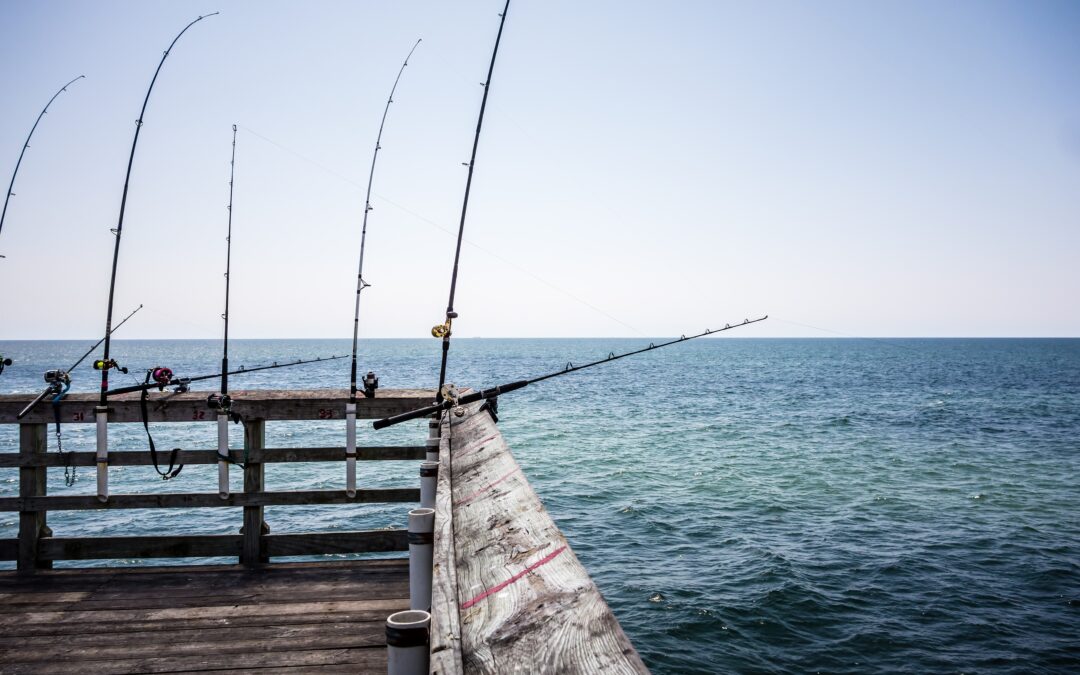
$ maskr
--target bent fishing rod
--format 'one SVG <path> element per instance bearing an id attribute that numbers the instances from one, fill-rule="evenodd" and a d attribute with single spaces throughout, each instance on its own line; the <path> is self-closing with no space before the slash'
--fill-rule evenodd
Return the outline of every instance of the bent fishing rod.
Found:
<path id="1" fill-rule="evenodd" d="M 208 15 L 200 16 L 182 29 L 176 36 L 162 55 L 146 93 L 136 126 L 127 166 L 117 226 L 114 232 L 115 239 L 108 298 L 104 350 L 99 404 L 95 409 L 97 454 L 97 485 L 98 499 L 103 502 L 108 499 L 108 475 L 107 416 L 108 377 L 110 368 L 120 368 L 110 357 L 110 339 L 118 259 L 123 228 L 124 217 L 135 153 L 151 93 L 165 61 L 180 38 L 192 26 L 205 18 L 219 14 L 215 12 Z"/>
<path id="2" fill-rule="evenodd" d="M 397 415 L 375 421 L 373 425 L 375 429 L 382 429 L 402 422 L 427 416 L 445 410 L 470 403 L 483 400 L 493 401 L 501 394 L 523 388 L 529 385 L 635 355 L 717 333 L 723 332 L 765 320 L 767 315 L 752 320 L 748 319 L 736 324 L 727 324 L 722 328 L 709 330 L 690 336 L 684 335 L 675 339 L 657 344 L 651 343 L 646 347 L 617 355 L 612 352 L 605 358 L 577 366 L 568 362 L 563 369 L 530 379 L 520 380 L 458 396 L 452 390 L 444 394 L 445 398 L 435 404 Z M 451 390 L 453 385 L 447 385 L 446 389 Z"/>
<path id="3" fill-rule="evenodd" d="M 71 85 L 75 82 L 86 77 L 81 75 L 69 82 L 59 89 L 48 102 L 40 113 L 30 131 L 18 158 L 6 195 L 2 212 L 0 212 L 0 232 L 2 230 L 10 197 L 14 196 L 13 187 L 22 161 L 31 139 L 38 125 L 55 99 Z M 0 370 L 2 370 L 3 365 L 0 365 Z M 6 256 L 0 255 L 0 259 Z"/>
<path id="4" fill-rule="evenodd" d="M 450 346 L 452 320 L 458 316 L 454 309 L 454 303 L 461 251 L 467 211 L 477 152 L 488 96 L 497 54 L 510 1 L 506 0 L 492 54 L 486 79 L 483 84 L 484 90 L 468 168 L 468 172 L 461 213 L 450 286 L 446 317 L 443 323 L 433 327 L 431 331 L 433 337 L 442 338 L 442 349 L 439 380 L 436 396 L 436 403 L 441 403 L 443 399 L 443 387 L 445 380 L 448 354 Z"/>
<path id="5" fill-rule="evenodd" d="M 376 163 L 381 146 L 381 140 L 386 120 L 396 89 L 409 60 L 422 40 L 418 39 L 402 63 L 388 97 L 380 123 L 369 172 L 363 219 L 355 303 L 350 380 L 350 397 L 346 409 L 347 442 L 346 449 L 347 491 L 350 497 L 355 496 L 356 448 L 356 419 L 358 334 L 361 291 L 370 286 L 363 278 L 363 268 L 368 217 L 372 208 L 370 200 Z M 372 370 L 363 379 L 365 397 L 374 397 L 378 384 L 378 379 Z"/>
<path id="6" fill-rule="evenodd" d="M 58 394 L 58 398 L 54 399 L 54 403 L 58 402 L 70 387 L 71 379 L 70 374 L 106 339 L 102 337 L 66 370 L 54 369 L 46 371 L 44 375 L 44 380 L 49 385 L 32 401 L 17 414 L 17 419 L 21 419 L 31 412 L 40 402 L 50 394 Z M 143 308 L 142 303 L 113 328 L 114 333 L 139 311 Z M 56 432 L 59 436 L 59 426 Z M 95 369 L 99 369 L 96 362 Z"/>

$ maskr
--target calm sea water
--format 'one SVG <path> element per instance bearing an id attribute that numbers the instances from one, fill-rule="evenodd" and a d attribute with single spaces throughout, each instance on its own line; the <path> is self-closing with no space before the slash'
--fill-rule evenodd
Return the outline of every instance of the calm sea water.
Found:
<path id="1" fill-rule="evenodd" d="M 657 673 L 768 672 L 1050 673 L 1080 671 L 1080 340 L 854 340 L 706 339 L 621 361 L 512 393 L 501 402 L 501 428 L 535 488 L 585 564 L 646 662 Z M 642 340 L 455 340 L 450 379 L 474 386 L 519 379 L 642 345 Z M 56 535 L 236 531 L 241 517 L 235 508 L 196 511 L 132 511 L 49 514 Z M 381 340 L 365 343 L 364 368 L 375 368 L 385 388 L 432 386 L 439 344 L 433 340 Z M 406 505 L 270 509 L 268 520 L 274 532 L 402 526 Z M 39 390 L 44 369 L 67 366 L 88 344 L 67 342 L 0 342 L 0 352 L 17 360 L 0 378 L 0 393 Z M 119 341 L 113 352 L 131 367 L 169 365 L 179 373 L 214 373 L 219 350 L 215 342 Z M 346 387 L 349 365 L 341 361 L 248 375 L 234 383 L 237 388 Z M 347 351 L 346 341 L 237 341 L 232 362 L 249 364 Z M 162 484 L 149 469 L 112 468 L 114 491 L 214 490 L 214 467 L 189 466 L 175 484 Z M 345 430 L 342 423 L 270 423 L 267 435 L 274 446 L 342 444 Z M 269 487 L 341 487 L 343 467 L 296 465 L 269 468 Z M 369 486 L 415 486 L 414 463 L 363 463 L 361 482 Z M 157 425 L 160 446 L 214 447 L 212 425 Z M 365 434 L 367 443 L 416 443 L 427 430 L 420 424 Z M 82 468 L 79 483 L 65 488 L 61 470 L 50 474 L 51 494 L 92 494 L 93 476 Z M 143 449 L 146 443 L 137 425 L 118 425 L 111 433 L 120 448 Z M 93 449 L 92 426 L 65 429 L 66 447 Z M 4 496 L 17 494 L 16 471 L 0 470 Z M 15 537 L 18 517 L 3 513 L 0 537 Z M 85 366 L 74 389 L 92 392 L 95 373 Z M 0 448 L 17 448 L 16 432 L 0 427 Z"/>

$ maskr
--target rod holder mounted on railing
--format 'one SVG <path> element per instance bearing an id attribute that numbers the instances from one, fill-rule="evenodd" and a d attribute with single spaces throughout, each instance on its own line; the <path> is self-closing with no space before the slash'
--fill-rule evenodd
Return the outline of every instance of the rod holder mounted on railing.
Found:
<path id="1" fill-rule="evenodd" d="M 429 610 L 431 605 L 433 557 L 434 508 L 419 508 L 408 512 L 409 569 L 410 609 Z"/>
<path id="2" fill-rule="evenodd" d="M 388 651 L 388 675 L 427 675 L 429 671 L 429 637 L 431 616 L 429 612 L 421 610 L 407 610 L 390 615 L 386 621 L 386 636 Z"/>
<path id="3" fill-rule="evenodd" d="M 420 467 L 420 503 L 422 508 L 435 509 L 436 488 L 439 466 L 439 462 L 435 461 L 423 461 Z"/>

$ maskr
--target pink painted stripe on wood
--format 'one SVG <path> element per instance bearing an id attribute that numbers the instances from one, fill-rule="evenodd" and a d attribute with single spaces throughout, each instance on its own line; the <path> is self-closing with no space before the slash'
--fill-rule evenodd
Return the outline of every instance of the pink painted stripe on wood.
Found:
<path id="1" fill-rule="evenodd" d="M 467 609 L 487 597 L 504 589 L 519 580 L 530 572 L 546 564 L 554 559 L 559 555 L 566 550 L 567 546 L 561 546 L 540 560 L 530 565 L 520 572 L 509 579 L 491 588 L 486 590 L 473 598 L 461 604 L 461 609 Z"/>
<path id="2" fill-rule="evenodd" d="M 498 434 L 494 434 L 481 440 L 475 447 L 465 450 L 455 456 L 459 458 L 480 450 L 484 448 L 484 444 L 498 437 Z"/>
<path id="3" fill-rule="evenodd" d="M 520 468 L 515 468 L 498 479 L 480 489 L 468 496 L 460 500 L 456 504 L 456 506 L 462 506 L 470 502 L 479 496 L 488 491 L 520 470 Z"/>

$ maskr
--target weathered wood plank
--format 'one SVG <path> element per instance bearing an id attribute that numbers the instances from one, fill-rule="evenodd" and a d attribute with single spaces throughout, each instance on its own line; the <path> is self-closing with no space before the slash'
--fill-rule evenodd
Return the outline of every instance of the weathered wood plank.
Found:
<path id="1" fill-rule="evenodd" d="M 311 420 L 344 419 L 345 406 L 349 398 L 348 389 L 319 389 L 315 390 L 246 390 L 231 392 L 234 410 L 245 417 L 269 420 Z M 205 402 L 211 391 L 192 391 L 182 394 L 155 391 L 150 394 L 149 417 L 151 422 L 211 422 L 215 419 Z M 434 398 L 434 391 L 415 389 L 379 389 L 374 397 L 357 399 L 357 417 L 364 419 L 375 419 L 408 411 L 429 404 Z M 21 421 L 15 417 L 36 394 L 0 394 L 0 424 L 21 423 L 53 423 L 53 412 L 50 405 L 39 405 Z M 99 399 L 96 394 L 82 393 L 65 396 L 61 410 L 63 423 L 90 423 L 94 422 L 93 409 Z M 139 395 L 134 393 L 110 398 L 110 422 L 140 422 Z"/>
<path id="2" fill-rule="evenodd" d="M 146 508 L 183 508 L 300 505 L 419 502 L 419 488 L 358 489 L 355 497 L 349 497 L 344 490 L 286 491 L 253 493 L 233 493 L 223 500 L 217 493 L 174 493 L 123 495 L 110 495 L 108 501 L 103 503 L 94 496 L 59 496 L 0 498 L 0 511 L 29 511 L 119 509 Z"/>
<path id="3" fill-rule="evenodd" d="M 270 557 L 308 555 L 359 553 L 364 552 L 391 552 L 408 550 L 407 531 L 403 529 L 386 530 L 352 531 L 308 533 L 270 534 L 264 536 L 268 553 Z"/>
<path id="4" fill-rule="evenodd" d="M 268 565 L 256 572 L 237 566 L 108 569 L 43 571 L 27 578 L 12 572 L 0 572 L 5 592 L 0 593 L 0 671 L 7 673 L 172 672 L 245 669 L 263 672 L 304 672 L 338 668 L 354 672 L 386 672 L 385 616 L 407 607 L 407 562 L 401 559 L 345 562 Z M 45 602 L 24 602 L 26 594 Z M 185 596 L 173 585 L 182 582 Z M 134 588 L 142 589 L 137 597 L 129 592 Z"/>
<path id="5" fill-rule="evenodd" d="M 433 557 L 432 601 L 430 635 L 430 675 L 462 675 L 464 671 L 461 648 L 461 638 L 454 531 L 452 494 L 453 472 L 451 468 L 451 436 L 447 422 L 443 421 L 441 428 L 439 463 L 436 494 Z"/>
<path id="6" fill-rule="evenodd" d="M 263 534 L 270 531 L 264 519 L 264 507 L 260 505 L 251 505 L 243 507 L 243 514 L 241 564 L 252 568 L 269 561 L 266 555 Z M 265 465 L 259 462 L 253 461 L 249 458 L 243 470 L 245 494 L 254 494 L 264 491 Z M 260 450 L 265 447 L 265 421 L 261 419 L 248 419 L 244 425 L 244 447 L 248 452 Z"/>
<path id="7" fill-rule="evenodd" d="M 51 567 L 51 563 L 38 560 L 38 540 L 47 533 L 46 512 L 20 508 L 17 567 L 19 571 L 25 574 L 30 574 L 39 569 Z M 20 425 L 20 457 L 27 459 L 42 457 L 46 451 L 46 425 L 42 424 Z M 19 468 L 20 482 L 20 498 L 30 498 L 47 495 L 47 479 L 46 468 Z"/>
<path id="8" fill-rule="evenodd" d="M 249 451 L 247 460 L 262 463 L 310 462 L 337 462 L 345 460 L 345 447 L 298 447 L 294 448 L 269 448 Z M 96 456 L 94 451 L 72 451 L 64 454 L 54 453 L 24 457 L 16 453 L 0 453 L 0 468 L 31 467 L 96 466 Z M 369 446 L 357 448 L 357 459 L 366 461 L 379 460 L 387 461 L 424 460 L 427 449 L 423 446 Z M 109 466 L 151 466 L 152 460 L 149 451 L 116 451 L 109 454 Z M 178 463 L 187 465 L 206 464 L 217 464 L 217 451 L 212 449 L 200 450 L 182 450 L 178 455 Z M 237 449 L 229 453 L 234 462 L 245 462 L 244 451 Z"/>
<path id="9" fill-rule="evenodd" d="M 42 537 L 38 544 L 38 558 L 42 561 L 108 559 L 135 559 L 201 557 L 232 557 L 241 555 L 243 535 L 189 535 L 102 537 Z M 377 552 L 408 551 L 407 534 L 404 529 L 268 534 L 263 536 L 267 555 L 272 557 Z M 0 560 L 17 560 L 18 539 L 0 540 Z"/>
<path id="10" fill-rule="evenodd" d="M 502 673 L 511 664 L 529 663 L 533 673 L 642 673 L 648 671 L 595 586 L 525 478 L 489 414 L 472 405 L 461 418 L 450 415 L 453 517 L 464 667 L 470 673 Z"/>

